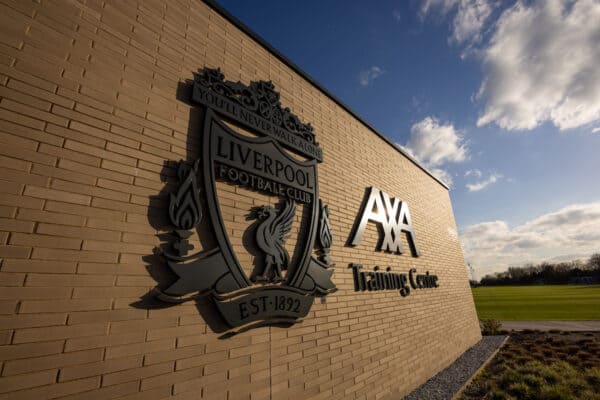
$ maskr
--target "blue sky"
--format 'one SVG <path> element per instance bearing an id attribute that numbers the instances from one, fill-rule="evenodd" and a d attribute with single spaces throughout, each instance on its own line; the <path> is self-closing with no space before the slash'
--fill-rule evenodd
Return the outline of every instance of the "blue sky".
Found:
<path id="1" fill-rule="evenodd" d="M 451 195 L 466 259 L 475 267 L 476 277 L 522 263 L 585 257 L 600 249 L 600 34 L 600 1 L 528 1 L 452 0 L 406 1 L 241 1 L 223 0 L 219 3 L 352 108 L 368 122 L 410 152 L 451 185 Z"/>

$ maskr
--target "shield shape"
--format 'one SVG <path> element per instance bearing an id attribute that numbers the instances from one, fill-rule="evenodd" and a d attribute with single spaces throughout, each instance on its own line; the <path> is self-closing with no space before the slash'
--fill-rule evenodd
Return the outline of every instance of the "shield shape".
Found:
<path id="1" fill-rule="evenodd" d="M 290 201 L 302 203 L 307 224 L 301 231 L 298 240 L 300 248 L 295 250 L 299 255 L 293 265 L 287 265 L 287 286 L 300 288 L 308 267 L 315 241 L 319 210 L 317 198 L 317 160 L 301 161 L 287 153 L 276 140 L 269 136 L 253 137 L 243 135 L 233 130 L 210 109 L 207 109 L 204 124 L 202 157 L 203 161 L 204 186 L 212 225 L 228 268 L 238 285 L 243 288 L 251 283 L 236 255 L 227 233 L 217 189 L 217 181 L 226 181 L 232 184 Z"/>
<path id="2" fill-rule="evenodd" d="M 205 68 L 194 79 L 193 100 L 205 107 L 202 135 L 201 159 L 194 161 L 192 169 L 181 161 L 178 171 L 180 183 L 176 194 L 171 194 L 169 213 L 176 238 L 172 246 L 178 254 L 168 251 L 163 253 L 169 265 L 179 279 L 163 291 L 157 290 L 162 300 L 178 302 L 195 297 L 186 295 L 194 292 L 209 293 L 221 315 L 232 328 L 258 321 L 265 323 L 285 321 L 291 323 L 308 314 L 316 293 L 326 294 L 336 290 L 331 278 L 333 271 L 329 253 L 332 240 L 328 208 L 318 197 L 317 163 L 322 161 L 322 151 L 315 138 L 312 126 L 301 122 L 289 109 L 280 107 L 279 96 L 271 82 L 252 82 L 249 86 L 224 80 L 219 70 Z M 216 246 L 188 256 L 188 251 L 193 248 L 188 239 L 207 213 L 210 221 L 199 233 L 207 233 L 216 239 Z M 255 265 L 263 270 L 258 274 L 246 273 L 238 253 L 250 240 L 253 231 L 255 246 L 260 250 L 254 257 Z M 258 221 L 252 228 L 239 223 L 239 213 L 263 201 L 271 204 L 273 197 L 280 201 L 281 206 L 263 205 L 256 208 Z M 297 232 L 294 251 L 291 258 L 286 243 L 294 224 Z M 239 191 L 257 192 L 261 194 L 239 197 Z M 231 194 L 227 205 L 221 197 L 226 191 Z M 202 184 L 198 183 L 200 166 L 202 171 Z M 300 218 L 296 218 L 296 209 L 301 209 Z M 201 205 L 201 192 L 206 204 Z M 239 199 L 251 199 L 245 203 Z M 318 258 L 312 256 L 316 250 Z"/>

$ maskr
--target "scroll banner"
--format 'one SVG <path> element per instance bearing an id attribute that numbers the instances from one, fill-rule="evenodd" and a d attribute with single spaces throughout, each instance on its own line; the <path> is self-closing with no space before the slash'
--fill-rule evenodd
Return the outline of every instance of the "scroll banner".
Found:
<path id="1" fill-rule="evenodd" d="M 195 292 L 203 292 L 214 288 L 218 293 L 226 293 L 240 288 L 230 271 L 223 255 L 220 249 L 214 249 L 191 257 L 189 261 L 185 262 L 180 259 L 170 259 L 169 254 L 165 254 L 168 264 L 171 268 L 180 278 L 168 288 L 164 292 L 169 295 L 180 296 Z"/>
<path id="2" fill-rule="evenodd" d="M 306 291 L 313 292 L 315 291 L 324 294 L 330 293 L 336 291 L 335 286 L 331 279 L 333 272 L 333 268 L 329 268 L 321 262 L 313 257 L 311 256 L 306 273 L 301 282 L 299 288 Z"/>
<path id="3" fill-rule="evenodd" d="M 193 88 L 193 100 L 197 102 L 213 109 L 228 117 L 240 122 L 247 126 L 250 126 L 264 134 L 275 139 L 289 148 L 309 157 L 314 158 L 322 163 L 323 157 L 321 148 L 294 134 L 287 130 L 277 126 L 266 119 L 252 112 L 247 110 L 239 104 L 224 97 L 216 93 L 201 85 L 195 84 Z"/>
<path id="4" fill-rule="evenodd" d="M 311 294 L 298 291 L 292 291 L 288 286 L 284 291 L 278 286 L 272 287 L 264 287 L 259 291 L 245 292 L 232 297 L 214 295 L 214 301 L 221 314 L 227 323 L 233 327 L 244 325 L 256 321 L 279 319 L 283 321 L 296 322 L 297 318 L 305 317 L 308 313 L 312 305 L 314 298 Z"/>

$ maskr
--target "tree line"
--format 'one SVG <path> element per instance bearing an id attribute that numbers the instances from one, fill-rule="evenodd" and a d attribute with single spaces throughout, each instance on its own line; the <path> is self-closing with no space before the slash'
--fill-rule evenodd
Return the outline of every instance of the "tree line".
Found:
<path id="1" fill-rule="evenodd" d="M 485 275 L 479 282 L 472 280 L 470 282 L 472 286 L 519 285 L 544 284 L 592 283 L 600 283 L 600 253 L 593 254 L 586 262 L 578 260 L 574 261 L 554 263 L 546 262 L 535 265 L 531 263 L 520 267 L 509 267 L 507 271 L 495 273 L 492 275 Z"/>

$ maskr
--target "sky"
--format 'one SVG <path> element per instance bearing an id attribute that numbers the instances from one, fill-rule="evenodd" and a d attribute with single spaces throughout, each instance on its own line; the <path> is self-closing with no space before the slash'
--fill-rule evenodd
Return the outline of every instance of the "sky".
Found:
<path id="1" fill-rule="evenodd" d="M 475 278 L 531 262 L 583 259 L 600 250 L 600 0 L 533 0 L 529 1 L 489 0 L 356 0 L 343 2 L 331 0 L 275 0 L 249 1 L 219 0 L 220 4 L 362 117 L 450 185 L 450 194 L 466 261 L 473 267 Z"/>

